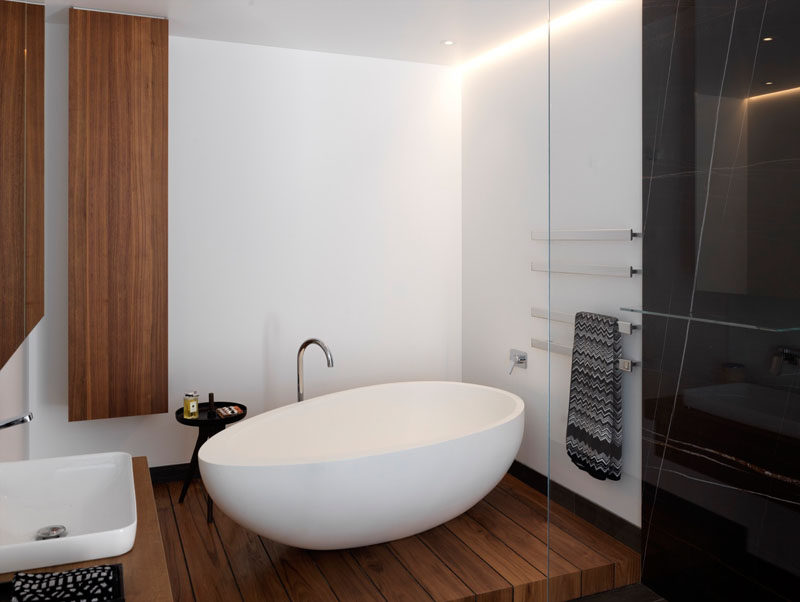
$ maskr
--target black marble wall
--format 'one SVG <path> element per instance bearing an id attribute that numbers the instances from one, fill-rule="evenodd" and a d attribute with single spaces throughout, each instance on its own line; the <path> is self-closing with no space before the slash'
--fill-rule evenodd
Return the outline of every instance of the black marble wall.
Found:
<path id="1" fill-rule="evenodd" d="M 800 600 L 800 271 L 800 1 L 791 0 L 643 0 L 643 310 L 643 471 L 642 546 L 644 583 L 670 600 Z"/>

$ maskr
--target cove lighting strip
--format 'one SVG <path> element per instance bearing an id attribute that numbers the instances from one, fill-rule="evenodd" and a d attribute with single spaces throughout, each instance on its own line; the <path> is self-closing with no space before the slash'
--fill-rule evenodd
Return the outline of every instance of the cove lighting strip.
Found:
<path id="1" fill-rule="evenodd" d="M 748 101 L 752 101 L 769 98 L 773 98 L 779 96 L 789 95 L 791 94 L 800 93 L 800 87 L 793 88 L 780 90 L 773 92 L 766 93 L 758 95 L 751 96 L 747 98 Z"/>
<path id="2" fill-rule="evenodd" d="M 539 41 L 547 38 L 548 24 L 544 23 L 525 33 L 485 52 L 461 64 L 458 69 L 462 74 L 489 63 L 524 49 Z M 550 21 L 550 31 L 554 33 L 564 29 L 576 22 L 587 19 L 607 9 L 624 4 L 626 0 L 593 0 L 581 6 Z"/>

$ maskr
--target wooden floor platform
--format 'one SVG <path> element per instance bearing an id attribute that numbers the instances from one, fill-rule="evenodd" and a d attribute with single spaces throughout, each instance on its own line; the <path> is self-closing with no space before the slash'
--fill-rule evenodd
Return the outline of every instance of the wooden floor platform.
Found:
<path id="1" fill-rule="evenodd" d="M 174 600 L 311 601 L 315 602 L 363 600 L 412 601 L 545 601 L 550 587 L 550 601 L 559 602 L 639 582 L 640 559 L 637 553 L 555 503 L 551 504 L 549 580 L 547 550 L 547 498 L 509 475 L 487 497 L 465 514 L 427 532 L 390 543 L 342 551 L 319 552 L 296 549 L 260 537 L 236 524 L 215 507 L 215 523 L 207 524 L 202 483 L 194 481 L 183 504 L 178 504 L 180 483 L 155 485 L 155 493 Z"/>

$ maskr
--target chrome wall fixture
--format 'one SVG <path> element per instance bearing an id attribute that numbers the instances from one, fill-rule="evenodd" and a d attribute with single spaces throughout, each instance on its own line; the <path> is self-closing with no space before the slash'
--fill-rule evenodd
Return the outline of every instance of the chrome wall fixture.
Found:
<path id="1" fill-rule="evenodd" d="M 304 354 L 307 347 L 311 345 L 317 345 L 322 349 L 325 355 L 328 367 L 331 368 L 334 364 L 332 355 L 328 347 L 321 340 L 314 338 L 305 340 L 300 346 L 297 355 L 297 401 L 299 402 L 304 400 L 304 389 L 303 362 Z"/>
<path id="2" fill-rule="evenodd" d="M 548 311 L 547 309 L 532 307 L 531 310 L 531 317 L 535 318 L 546 319 L 563 323 L 574 325 L 574 314 L 560 312 Z M 619 320 L 618 325 L 619 331 L 623 334 L 630 335 L 632 332 L 640 327 L 630 322 Z"/>
<path id="3" fill-rule="evenodd" d="M 628 242 L 642 237 L 642 233 L 629 228 L 622 229 L 574 229 L 539 231 L 531 231 L 531 239 L 535 241 L 603 241 Z M 531 262 L 531 271 L 553 273 L 599 276 L 606 277 L 629 278 L 642 273 L 642 269 L 631 266 L 569 264 L 554 265 L 545 263 Z M 531 307 L 531 317 L 544 319 L 574 325 L 574 314 L 551 311 L 541 308 Z M 572 347 L 560 343 L 531 338 L 531 347 L 564 355 L 572 356 Z M 639 362 L 622 358 L 618 362 L 618 369 L 630 373 Z M 619 331 L 623 334 L 630 335 L 638 326 L 626 321 L 617 321 Z"/>
<path id="4" fill-rule="evenodd" d="M 531 240 L 570 241 L 629 241 L 642 236 L 640 232 L 635 232 L 629 228 L 627 229 L 603 229 L 569 230 L 531 231 Z"/>
<path id="5" fill-rule="evenodd" d="M 531 264 L 531 271 L 571 274 L 629 278 L 642 273 L 642 269 L 631 266 L 591 265 L 571 265 L 567 264 L 559 265 L 550 265 L 533 262 Z"/>
<path id="6" fill-rule="evenodd" d="M 628 227 L 627 229 L 589 229 L 583 230 L 573 229 L 542 231 L 531 231 L 531 239 L 537 241 L 615 241 L 628 242 L 636 238 L 641 238 L 642 234 Z M 531 262 L 531 271 L 571 274 L 629 278 L 642 273 L 642 269 L 632 266 L 594 265 L 563 264 L 559 265 L 549 265 L 545 263 Z"/>
<path id="7" fill-rule="evenodd" d="M 511 362 L 511 366 L 509 371 L 509 375 L 513 373 L 514 368 L 519 367 L 517 368 L 527 369 L 528 357 L 527 352 L 515 349 L 511 349 L 509 353 L 509 359 Z"/>
<path id="8" fill-rule="evenodd" d="M 26 414 L 0 422 L 0 429 L 4 429 L 22 424 L 27 423 L 33 420 L 33 413 L 30 411 L 26 413 Z"/>
<path id="9" fill-rule="evenodd" d="M 533 338 L 531 340 L 531 346 L 534 348 L 564 355 L 571 356 L 572 354 L 572 347 L 567 345 L 551 342 L 541 340 Z M 618 360 L 618 367 L 621 371 L 628 372 L 632 372 L 634 367 L 638 365 L 638 362 L 628 359 L 622 358 Z"/>

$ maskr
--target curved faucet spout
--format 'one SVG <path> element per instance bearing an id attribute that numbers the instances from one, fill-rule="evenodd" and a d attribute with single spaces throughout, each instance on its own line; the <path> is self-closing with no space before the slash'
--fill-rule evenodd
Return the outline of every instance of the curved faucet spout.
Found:
<path id="1" fill-rule="evenodd" d="M 2 429 L 22 424 L 29 422 L 33 419 L 33 414 L 30 410 L 29 412 L 20 416 L 0 422 L 0 429 Z"/>
<path id="2" fill-rule="evenodd" d="M 329 349 L 321 340 L 314 338 L 304 341 L 300 346 L 297 356 L 297 401 L 303 401 L 304 397 L 303 363 L 303 359 L 306 348 L 313 344 L 319 346 L 325 354 L 327 362 L 327 365 L 330 369 L 334 364 L 332 355 Z"/>

